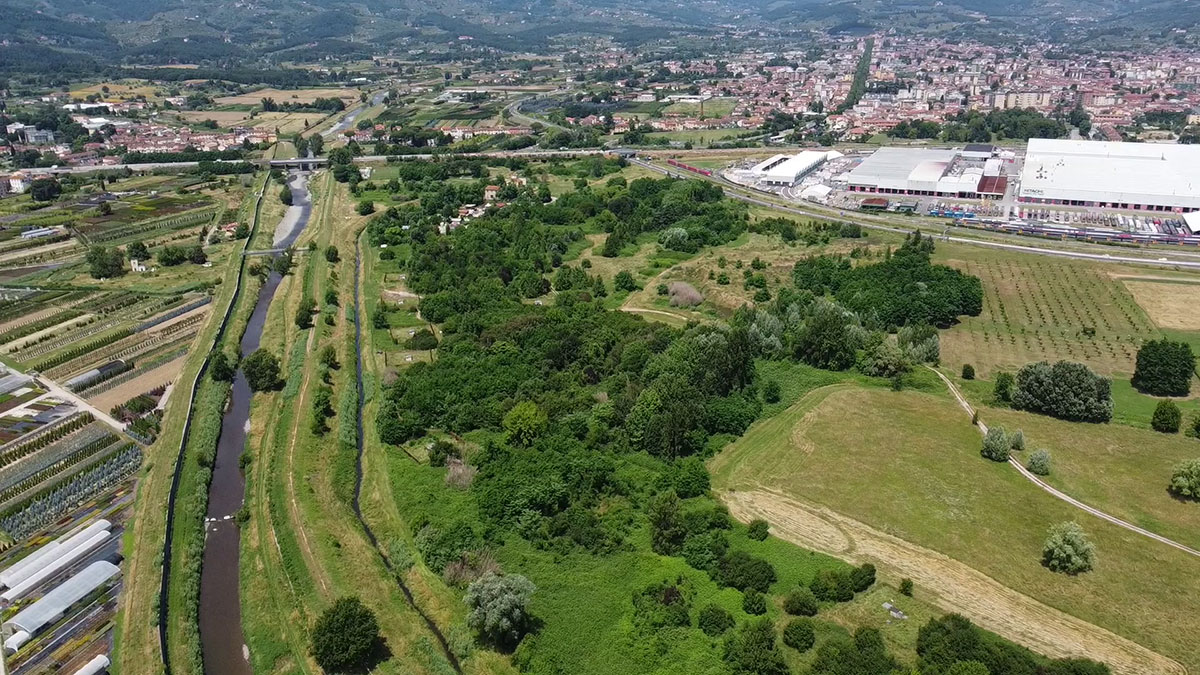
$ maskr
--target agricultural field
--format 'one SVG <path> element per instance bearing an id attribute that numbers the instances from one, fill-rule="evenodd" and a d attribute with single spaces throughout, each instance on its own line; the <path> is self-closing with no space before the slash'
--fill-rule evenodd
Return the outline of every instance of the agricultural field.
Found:
<path id="1" fill-rule="evenodd" d="M 1085 655 L 1103 660 L 1120 673 L 1181 673 L 1200 666 L 1190 640 L 1200 628 L 1185 607 L 1196 559 L 1092 517 L 1042 492 L 1008 465 L 988 462 L 979 456 L 980 436 L 965 414 L 945 392 L 891 392 L 850 383 L 824 387 L 820 377 L 811 379 L 810 391 L 791 391 L 799 400 L 781 414 L 758 423 L 711 462 L 714 486 L 724 492 L 733 513 L 741 518 L 764 517 L 780 527 L 779 535 L 840 557 L 874 562 L 885 576 L 909 576 L 945 610 L 960 612 L 983 626 L 1050 655 Z M 1097 507 L 1120 509 L 1144 521 L 1174 519 L 1165 495 L 1135 507 L 1133 494 L 1119 499 L 1110 493 L 1137 484 L 1136 494 L 1165 493 L 1163 476 L 1144 484 L 1161 460 L 1103 487 L 1080 474 L 1103 475 L 1091 458 L 1113 470 L 1128 470 L 1133 458 L 1114 459 L 1111 454 L 1154 454 L 1159 445 L 1153 432 L 1098 427 L 1092 443 L 1079 438 L 1079 425 L 1054 426 L 1023 414 L 1016 420 L 985 409 L 981 417 L 1025 428 L 1030 447 L 1079 448 L 1063 457 L 1074 469 L 1063 469 L 1062 486 L 1083 491 Z M 1073 578 L 1049 572 L 1039 564 L 1041 542 L 1049 525 L 1066 520 L 1079 520 L 1097 546 L 1099 561 L 1093 572 Z M 1178 527 L 1194 527 L 1194 516 L 1179 522 Z"/>
<path id="2" fill-rule="evenodd" d="M 941 245 L 936 255 L 939 260 L 982 279 L 985 295 L 982 315 L 964 318 L 961 323 L 942 335 L 942 361 L 948 364 L 972 363 L 981 377 L 998 370 L 1014 370 L 1032 361 L 1065 359 L 1082 362 L 1105 374 L 1132 372 L 1137 349 L 1143 341 L 1158 337 L 1158 328 L 1125 285 L 1097 264 Z"/>
<path id="3" fill-rule="evenodd" d="M 180 118 L 193 124 L 213 119 L 220 127 L 227 128 L 238 126 L 257 127 L 272 130 L 278 129 L 279 134 L 289 135 L 301 132 L 324 119 L 327 115 L 320 113 L 290 112 L 259 112 L 252 116 L 251 111 L 230 110 L 188 111 L 180 113 Z"/>
<path id="4" fill-rule="evenodd" d="M 40 292 L 10 308 L 9 313 L 23 312 L 7 322 L 0 336 L 0 358 L 25 369 L 43 373 L 84 398 L 97 397 L 99 407 L 104 410 L 116 404 L 106 393 L 115 388 L 127 398 L 171 381 L 175 373 L 172 364 L 178 366 L 208 314 L 211 298 L 203 293 L 176 295 L 151 295 L 125 291 L 98 291 L 80 290 L 71 292 Z M 131 393 L 131 388 L 146 387 Z"/>
<path id="5" fill-rule="evenodd" d="M 727 117 L 731 114 L 738 102 L 736 98 L 712 98 L 702 103 L 682 102 L 672 103 L 661 109 L 661 114 L 665 116 L 677 115 L 687 117 L 696 117 L 700 119 L 720 118 Z"/>
<path id="6" fill-rule="evenodd" d="M 278 104 L 287 102 L 304 104 L 313 102 L 319 98 L 328 98 L 335 97 L 343 99 L 348 104 L 359 100 L 359 93 L 356 89 L 338 88 L 309 88 L 289 90 L 283 90 L 272 88 L 265 88 L 237 95 L 215 98 L 214 103 L 219 106 L 231 105 L 244 106 L 258 106 L 263 98 L 273 98 Z"/>
<path id="7" fill-rule="evenodd" d="M 7 370 L 0 382 L 0 510 L 0 570 L 15 575 L 16 564 L 56 542 L 62 551 L 77 551 L 59 558 L 51 557 L 32 569 L 38 571 L 6 582 L 4 621 L 37 604 L 42 597 L 87 567 L 119 562 L 120 542 L 132 500 L 133 478 L 141 466 L 143 447 L 121 432 L 121 426 L 95 413 L 85 403 L 42 375 L 30 376 Z M 33 635 L 6 659 L 8 672 L 23 674 L 55 672 L 64 667 L 77 668 L 97 654 L 108 653 L 121 579 L 113 576 L 51 623 L 31 629 Z M 80 543 L 78 550 L 60 544 L 86 528 L 89 533 L 73 540 Z"/>

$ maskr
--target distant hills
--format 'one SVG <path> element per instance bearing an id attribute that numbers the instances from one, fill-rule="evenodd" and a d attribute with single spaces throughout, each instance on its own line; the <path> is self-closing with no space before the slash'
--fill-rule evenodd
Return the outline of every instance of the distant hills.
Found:
<path id="1" fill-rule="evenodd" d="M 1073 43 L 1108 48 L 1151 38 L 1156 45 L 1195 39 L 1200 29 L 1200 0 L 720 0 L 647 2 L 637 0 L 375 0 L 365 3 L 336 0 L 217 0 L 200 4 L 179 0 L 0 0 L 0 70 L 57 70 L 119 64 L 205 63 L 212 66 L 375 55 L 397 47 L 408 48 L 452 43 L 460 36 L 471 36 L 473 44 L 514 52 L 545 48 L 557 38 L 572 34 L 606 35 L 630 45 L 674 36 L 716 34 L 735 28 L 755 29 L 768 36 L 808 30 L 861 34 L 879 30 L 957 35 L 978 40 L 1015 43 L 1019 38 L 1069 40 Z"/>

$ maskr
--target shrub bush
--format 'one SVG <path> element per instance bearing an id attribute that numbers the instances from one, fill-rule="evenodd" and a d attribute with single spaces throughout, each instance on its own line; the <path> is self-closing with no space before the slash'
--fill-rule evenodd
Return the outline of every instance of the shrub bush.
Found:
<path id="1" fill-rule="evenodd" d="M 809 584 L 809 588 L 817 599 L 823 601 L 844 602 L 854 599 L 854 585 L 849 571 L 844 569 L 824 569 L 817 573 Z"/>
<path id="2" fill-rule="evenodd" d="M 720 636 L 732 628 L 735 622 L 731 613 L 718 605 L 710 604 L 700 610 L 698 617 L 698 627 L 707 635 L 711 637 Z"/>
<path id="3" fill-rule="evenodd" d="M 763 541 L 768 537 L 769 531 L 769 524 L 764 519 L 754 519 L 749 524 L 747 533 L 748 537 L 756 541 Z"/>
<path id="4" fill-rule="evenodd" d="M 743 609 L 747 614 L 754 615 L 762 615 L 766 613 L 767 609 L 765 596 L 760 592 L 752 588 L 750 588 L 744 591 L 742 605 Z"/>
<path id="5" fill-rule="evenodd" d="M 1197 412 L 1192 416 L 1187 425 L 1184 432 L 1189 437 L 1200 439 L 1200 412 Z"/>
<path id="6" fill-rule="evenodd" d="M 815 643 L 815 632 L 813 628 L 811 620 L 804 618 L 797 618 L 790 621 L 785 627 L 783 633 L 783 640 L 784 644 L 801 652 L 804 652 L 812 648 Z"/>
<path id="7" fill-rule="evenodd" d="M 1032 453 L 1029 458 L 1026 467 L 1031 472 L 1040 476 L 1045 476 L 1050 474 L 1051 468 L 1051 455 L 1046 449 L 1039 449 Z"/>
<path id="8" fill-rule="evenodd" d="M 982 456 L 993 461 L 1002 462 L 1008 461 L 1011 449 L 1011 444 L 1003 428 L 994 426 L 989 429 L 983 440 L 981 452 Z"/>
<path id="9" fill-rule="evenodd" d="M 993 395 L 996 400 L 1002 402 L 1012 402 L 1013 391 L 1015 384 L 1015 380 L 1012 374 L 1007 372 L 999 372 L 996 376 L 993 389 Z"/>
<path id="10" fill-rule="evenodd" d="M 875 583 L 876 577 L 876 570 L 874 565 L 870 563 L 866 563 L 855 569 L 851 574 L 851 578 L 855 592 L 862 592 L 867 590 Z"/>
<path id="11" fill-rule="evenodd" d="M 1178 406 L 1174 401 L 1167 399 L 1163 399 L 1158 402 L 1152 417 L 1151 426 L 1155 431 L 1172 434 L 1178 433 L 1182 422 L 1182 414 Z"/>
<path id="12" fill-rule="evenodd" d="M 818 609 L 817 599 L 809 588 L 801 586 L 793 590 L 785 597 L 783 605 L 784 610 L 789 614 L 796 616 L 813 616 L 817 613 Z"/>
<path id="13" fill-rule="evenodd" d="M 1169 487 L 1170 492 L 1180 497 L 1200 500 L 1200 458 L 1184 461 L 1175 467 Z"/>
<path id="14" fill-rule="evenodd" d="M 975 371 L 974 367 L 970 364 L 964 364 L 962 367 L 961 376 L 963 380 L 975 380 Z"/>
<path id="15" fill-rule="evenodd" d="M 751 588 L 763 593 L 767 592 L 771 584 L 777 580 L 776 573 L 773 567 L 768 561 L 754 557 L 743 551 L 733 551 L 721 559 L 716 569 L 716 580 L 723 585 L 743 590 Z"/>
<path id="16" fill-rule="evenodd" d="M 908 578 L 903 578 L 900 583 L 899 588 L 900 593 L 911 598 L 913 594 L 913 584 L 912 580 Z"/>
<path id="17" fill-rule="evenodd" d="M 1022 430 L 1018 430 L 1009 436 L 1010 445 L 1012 452 L 1021 452 L 1025 450 L 1026 444 L 1025 437 Z"/>
<path id="18" fill-rule="evenodd" d="M 778 403 L 781 399 L 781 384 L 776 380 L 772 379 L 767 381 L 764 385 L 763 392 L 763 398 L 766 403 Z"/>
<path id="19" fill-rule="evenodd" d="M 1042 564 L 1052 571 L 1073 575 L 1089 571 L 1093 568 L 1095 560 L 1095 547 L 1087 538 L 1081 526 L 1072 520 L 1054 525 L 1050 529 L 1043 549 Z"/>

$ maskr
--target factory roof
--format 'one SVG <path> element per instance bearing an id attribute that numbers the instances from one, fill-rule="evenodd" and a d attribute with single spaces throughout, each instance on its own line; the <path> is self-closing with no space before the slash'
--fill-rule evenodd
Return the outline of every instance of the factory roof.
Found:
<path id="1" fill-rule="evenodd" d="M 1200 146 L 1072 140 L 1030 139 L 1021 180 L 1020 197 L 1200 208 Z"/>
<path id="2" fill-rule="evenodd" d="M 947 164 L 953 160 L 958 153 L 954 150 L 926 148 L 881 148 L 865 159 L 848 174 L 849 183 L 856 185 L 870 185 L 886 188 L 907 189 L 910 177 L 920 180 L 936 181 L 941 174 L 933 177 L 933 173 L 939 166 L 943 172 Z"/>

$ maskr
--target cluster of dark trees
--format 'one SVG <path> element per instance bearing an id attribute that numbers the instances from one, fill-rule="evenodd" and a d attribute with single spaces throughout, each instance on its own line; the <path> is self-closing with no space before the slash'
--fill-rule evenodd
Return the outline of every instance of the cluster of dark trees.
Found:
<path id="1" fill-rule="evenodd" d="M 134 152 L 126 153 L 122 158 L 122 162 L 126 164 L 157 163 L 188 162 L 208 162 L 242 160 L 246 152 L 241 149 L 231 149 L 220 151 L 201 151 L 192 149 L 179 152 Z"/>
<path id="2" fill-rule="evenodd" d="M 1030 138 L 1060 138 L 1067 135 L 1067 128 L 1063 122 L 1049 118 L 1031 108 L 1025 109 L 1014 108 L 1003 110 L 994 110 L 985 114 L 976 110 L 965 110 L 950 118 L 943 128 L 942 138 L 947 141 L 956 142 L 986 142 L 1005 139 L 1026 140 Z"/>
<path id="3" fill-rule="evenodd" d="M 346 109 L 345 101 L 338 97 L 319 97 L 310 102 L 300 102 L 286 101 L 279 103 L 269 97 L 264 97 L 260 102 L 260 106 L 263 112 L 288 111 L 306 111 L 311 110 L 325 112 L 338 112 Z"/>
<path id="4" fill-rule="evenodd" d="M 620 255 L 622 248 L 636 239 L 642 232 L 659 232 L 659 242 L 666 248 L 686 252 L 696 252 L 702 247 L 722 244 L 734 239 L 745 230 L 748 218 L 745 205 L 724 198 L 721 187 L 707 181 L 639 178 L 627 184 L 616 180 L 603 190 L 578 191 L 561 198 L 588 217 L 592 217 L 596 226 L 609 233 L 601 254 L 610 258 Z"/>
<path id="5" fill-rule="evenodd" d="M 986 673 L 993 675 L 1022 675 L 1036 673 L 1043 675 L 1108 675 L 1110 671 L 1106 665 L 1086 659 L 1070 658 L 1048 660 L 1026 649 L 982 630 L 960 615 L 952 614 L 930 621 L 919 629 L 917 643 L 920 672 L 924 675 L 940 675 Z M 978 664 L 973 670 L 967 664 Z"/>
<path id="6" fill-rule="evenodd" d="M 887 132 L 890 137 L 910 139 L 940 139 L 953 142 L 986 142 L 1003 139 L 1017 139 L 1024 140 L 1032 137 L 1057 138 L 1065 136 L 1068 131 L 1063 122 L 1047 117 L 1032 109 L 1008 109 L 992 111 L 986 114 L 976 111 L 961 112 L 943 124 L 925 120 L 904 120 Z M 1085 113 L 1082 119 L 1072 112 L 1068 120 L 1085 131 L 1091 127 Z"/>
<path id="7" fill-rule="evenodd" d="M 1068 421 L 1089 422 L 1107 422 L 1111 419 L 1113 410 L 1110 380 L 1093 372 L 1084 364 L 1065 361 L 1060 361 L 1052 365 L 1044 361 L 1025 365 L 1017 373 L 1011 399 L 1014 408 L 1047 415 Z"/>
<path id="8" fill-rule="evenodd" d="M 96 279 L 114 278 L 124 275 L 127 271 L 124 264 L 124 255 L 120 249 L 97 245 L 90 247 L 86 255 L 86 261 L 88 265 L 90 276 Z"/>
<path id="9" fill-rule="evenodd" d="M 880 263 L 854 266 L 847 257 L 819 256 L 800 261 L 794 266 L 793 277 L 798 288 L 820 295 L 830 295 L 847 308 L 859 314 L 868 323 L 890 330 L 909 324 L 923 323 L 943 327 L 950 326 L 960 315 L 977 316 L 982 310 L 983 289 L 979 279 L 946 266 L 931 264 L 930 259 L 934 244 L 933 239 L 916 232 L 909 236 L 900 248 Z"/>
<path id="10" fill-rule="evenodd" d="M 1190 345 L 1181 341 L 1174 341 L 1165 338 L 1146 342 L 1142 345 L 1137 354 L 1135 370 L 1132 380 L 1133 386 L 1143 393 L 1155 396 L 1187 396 L 1190 392 L 1191 381 L 1196 374 L 1196 361 Z"/>
<path id="11" fill-rule="evenodd" d="M 174 266 L 189 262 L 196 264 L 203 264 L 207 261 L 207 257 L 202 247 L 198 245 L 188 246 L 177 246 L 169 245 L 159 249 L 157 256 L 158 262 L 164 266 Z"/>

